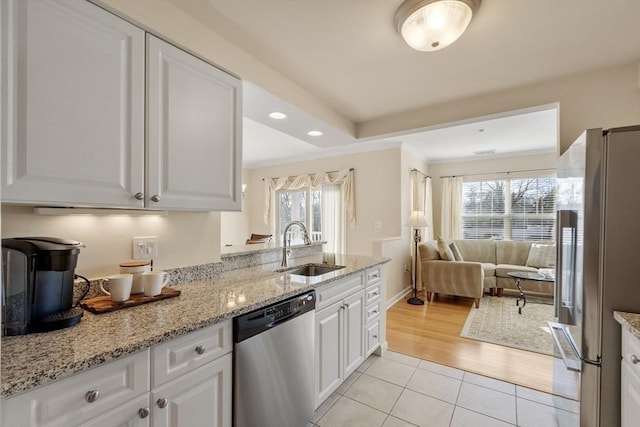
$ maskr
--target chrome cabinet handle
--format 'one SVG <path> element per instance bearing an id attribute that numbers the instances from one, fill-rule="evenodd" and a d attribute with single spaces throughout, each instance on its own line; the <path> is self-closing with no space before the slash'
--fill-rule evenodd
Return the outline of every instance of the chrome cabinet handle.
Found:
<path id="1" fill-rule="evenodd" d="M 148 417 L 150 414 L 150 409 L 146 407 L 143 407 L 138 410 L 139 417 L 143 419 Z"/>
<path id="2" fill-rule="evenodd" d="M 135 194 L 134 197 L 137 200 L 143 200 L 144 198 L 144 194 L 141 192 L 139 192 Z"/>
<path id="3" fill-rule="evenodd" d="M 160 197 L 157 195 L 153 195 L 151 198 L 152 201 L 154 202 L 158 202 L 160 201 Z"/>
<path id="4" fill-rule="evenodd" d="M 198 355 L 201 355 L 205 353 L 206 349 L 204 346 L 200 345 L 196 347 L 195 350 Z"/>
<path id="5" fill-rule="evenodd" d="M 166 407 L 168 403 L 168 399 L 166 398 L 159 398 L 156 403 L 159 408 L 164 408 Z"/>
<path id="6" fill-rule="evenodd" d="M 92 403 L 96 401 L 100 397 L 100 393 L 99 390 L 91 390 L 87 392 L 85 396 L 85 400 L 89 403 Z"/>
<path id="7" fill-rule="evenodd" d="M 632 364 L 638 364 L 640 361 L 640 359 L 634 354 L 632 354 L 630 358 Z"/>

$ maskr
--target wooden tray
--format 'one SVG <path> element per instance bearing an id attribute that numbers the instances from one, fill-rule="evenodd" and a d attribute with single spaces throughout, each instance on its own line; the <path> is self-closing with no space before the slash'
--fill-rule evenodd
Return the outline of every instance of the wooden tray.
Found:
<path id="1" fill-rule="evenodd" d="M 79 302 L 80 307 L 96 314 L 110 312 L 164 299 L 176 297 L 180 295 L 181 291 L 167 287 L 164 287 L 159 295 L 153 296 L 146 296 L 143 294 L 132 294 L 129 299 L 123 302 L 118 302 L 112 301 L 110 296 L 106 295 L 83 300 Z"/>

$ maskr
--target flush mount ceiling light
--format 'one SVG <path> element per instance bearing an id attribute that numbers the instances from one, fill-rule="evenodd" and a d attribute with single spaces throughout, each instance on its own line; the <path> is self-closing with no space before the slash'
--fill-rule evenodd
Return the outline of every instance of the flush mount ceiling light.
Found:
<path id="1" fill-rule="evenodd" d="M 394 21 L 397 29 L 409 46 L 416 50 L 427 52 L 441 49 L 455 42 L 464 32 L 480 6 L 481 0 L 405 0 L 395 13 Z"/>
<path id="2" fill-rule="evenodd" d="M 285 113 L 277 111 L 276 111 L 268 113 L 268 116 L 273 119 L 280 120 L 284 119 L 288 116 Z"/>
<path id="3" fill-rule="evenodd" d="M 307 132 L 307 135 L 312 136 L 319 136 L 323 135 L 323 132 L 318 130 L 311 130 Z"/>

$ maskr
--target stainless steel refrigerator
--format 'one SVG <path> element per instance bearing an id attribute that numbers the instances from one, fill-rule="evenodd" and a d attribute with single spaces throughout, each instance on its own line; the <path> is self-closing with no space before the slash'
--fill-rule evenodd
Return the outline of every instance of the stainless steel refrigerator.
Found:
<path id="1" fill-rule="evenodd" d="M 613 311 L 640 312 L 640 125 L 607 130 L 593 129 L 585 131 L 558 160 L 558 206 L 555 314 L 558 322 L 550 324 L 556 345 L 556 353 L 562 360 L 554 369 L 554 389 L 563 373 L 557 369 L 568 369 L 580 372 L 580 426 L 589 427 L 594 426 L 607 427 L 620 425 L 621 326 L 614 320 Z"/>

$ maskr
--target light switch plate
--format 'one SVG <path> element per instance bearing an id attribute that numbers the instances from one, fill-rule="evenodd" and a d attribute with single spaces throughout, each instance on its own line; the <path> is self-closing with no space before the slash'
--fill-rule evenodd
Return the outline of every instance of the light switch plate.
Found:
<path id="1" fill-rule="evenodd" d="M 157 258 L 158 252 L 157 236 L 142 236 L 140 237 L 133 237 L 133 259 L 153 259 Z"/>

